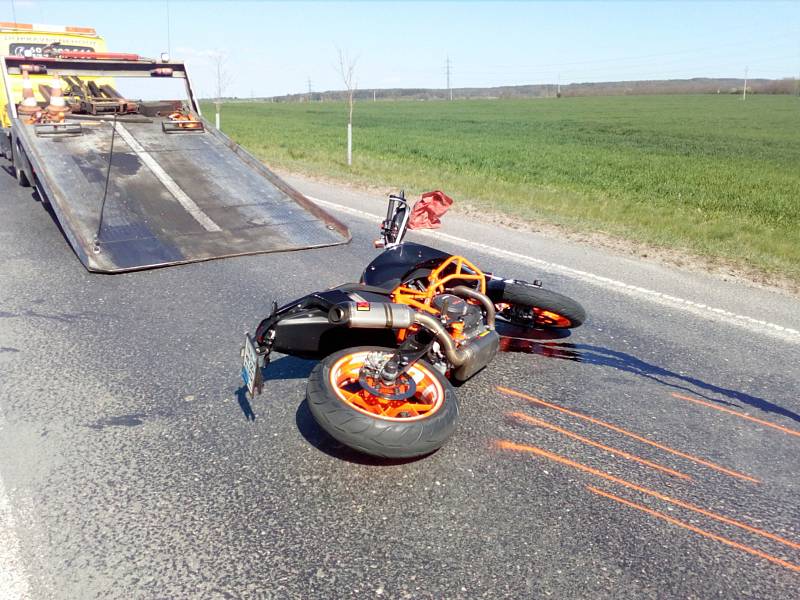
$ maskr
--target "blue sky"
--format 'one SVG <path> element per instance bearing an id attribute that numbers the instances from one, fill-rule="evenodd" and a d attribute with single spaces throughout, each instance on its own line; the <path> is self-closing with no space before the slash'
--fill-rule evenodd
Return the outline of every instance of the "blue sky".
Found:
<path id="1" fill-rule="evenodd" d="M 337 47 L 357 57 L 356 75 L 360 89 L 395 87 L 445 87 L 445 59 L 450 55 L 453 87 L 544 83 L 722 76 L 741 77 L 747 65 L 751 76 L 772 78 L 800 76 L 800 1 L 780 2 L 264 2 L 152 0 L 128 1 L 14 0 L 16 15 L 19 22 L 93 26 L 106 38 L 109 49 L 155 56 L 167 48 L 167 7 L 170 14 L 170 44 L 173 57 L 187 60 L 200 96 L 213 95 L 214 77 L 210 55 L 218 51 L 226 54 L 231 81 L 227 95 L 264 96 L 306 91 L 309 78 L 315 91 L 342 88 L 337 69 Z M 0 0 L 0 20 L 12 20 L 12 0 Z"/>

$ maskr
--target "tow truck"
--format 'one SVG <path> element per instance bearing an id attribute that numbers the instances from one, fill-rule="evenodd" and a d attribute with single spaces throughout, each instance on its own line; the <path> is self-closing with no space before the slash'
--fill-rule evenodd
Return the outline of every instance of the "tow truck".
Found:
<path id="1" fill-rule="evenodd" d="M 114 273 L 234 256 L 346 244 L 351 238 L 347 227 L 278 177 L 272 170 L 204 119 L 184 63 L 163 55 L 156 60 L 134 54 L 106 52 L 105 43 L 92 28 L 0 23 L 0 150 L 11 162 L 19 184 L 33 186 L 41 202 L 50 206 L 72 248 L 88 271 Z"/>

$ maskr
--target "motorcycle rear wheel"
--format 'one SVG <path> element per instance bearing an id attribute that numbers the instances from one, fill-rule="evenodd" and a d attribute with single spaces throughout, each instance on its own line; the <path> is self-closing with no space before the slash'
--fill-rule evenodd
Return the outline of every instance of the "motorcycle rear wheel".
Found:
<path id="1" fill-rule="evenodd" d="M 518 322 L 513 318 L 509 320 L 513 323 L 529 327 L 560 329 L 575 328 L 581 325 L 586 318 L 586 313 L 583 307 L 576 301 L 564 295 L 529 284 L 516 282 L 506 284 L 502 291 L 500 302 L 509 305 L 531 309 L 530 322 Z M 500 316 L 505 316 L 502 310 Z"/>
<path id="2" fill-rule="evenodd" d="M 407 371 L 417 386 L 412 396 L 404 400 L 391 400 L 377 396 L 363 387 L 359 381 L 360 370 L 368 354 L 376 352 L 391 355 L 395 350 L 383 347 L 363 346 L 342 350 L 323 359 L 312 371 L 307 386 L 307 398 L 310 410 L 320 427 L 341 443 L 362 453 L 385 458 L 409 458 L 423 456 L 440 448 L 455 430 L 458 414 L 457 396 L 448 380 L 427 362 L 419 360 Z"/>

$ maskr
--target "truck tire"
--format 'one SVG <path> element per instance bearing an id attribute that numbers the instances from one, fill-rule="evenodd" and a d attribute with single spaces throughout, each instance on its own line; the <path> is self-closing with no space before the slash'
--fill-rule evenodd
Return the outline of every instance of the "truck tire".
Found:
<path id="1" fill-rule="evenodd" d="M 24 171 L 15 165 L 15 173 L 18 184 L 23 187 L 30 187 L 30 183 Z"/>
<path id="2" fill-rule="evenodd" d="M 3 136 L 0 139 L 0 147 L 2 147 L 2 157 L 11 162 L 12 158 L 12 147 L 11 138 L 10 134 L 0 133 Z"/>
<path id="3" fill-rule="evenodd" d="M 16 179 L 19 185 L 23 187 L 30 187 L 30 182 L 26 174 L 21 167 L 21 162 L 20 158 L 23 154 L 19 144 L 17 144 L 16 151 L 12 157 L 13 165 Z"/>
<path id="4" fill-rule="evenodd" d="M 388 347 L 362 346 L 343 350 L 330 355 L 317 364 L 310 375 L 307 388 L 307 399 L 310 410 L 320 427 L 341 443 L 362 453 L 385 458 L 409 458 L 427 455 L 441 447 L 455 430 L 458 414 L 458 407 L 455 392 L 445 377 L 425 361 L 419 360 L 409 370 L 409 375 L 416 381 L 414 395 L 404 400 L 389 400 L 372 394 L 359 383 L 359 371 L 369 353 L 393 354 L 394 350 Z"/>

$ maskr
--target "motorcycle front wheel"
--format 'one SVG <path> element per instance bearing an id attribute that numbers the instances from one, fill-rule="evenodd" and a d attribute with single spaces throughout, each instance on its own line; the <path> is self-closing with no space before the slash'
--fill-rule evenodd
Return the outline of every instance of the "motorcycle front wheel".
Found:
<path id="1" fill-rule="evenodd" d="M 458 414 L 458 407 L 455 392 L 446 378 L 424 360 L 418 360 L 407 370 L 407 378 L 398 382 L 398 388 L 381 395 L 379 390 L 369 385 L 364 387 L 361 369 L 369 355 L 387 357 L 395 353 L 391 348 L 364 346 L 345 349 L 323 359 L 312 371 L 307 385 L 307 398 L 310 410 L 320 427 L 341 443 L 362 453 L 385 458 L 408 458 L 426 455 L 440 448 L 455 430 Z M 397 399 L 385 398 L 391 395 Z"/>

